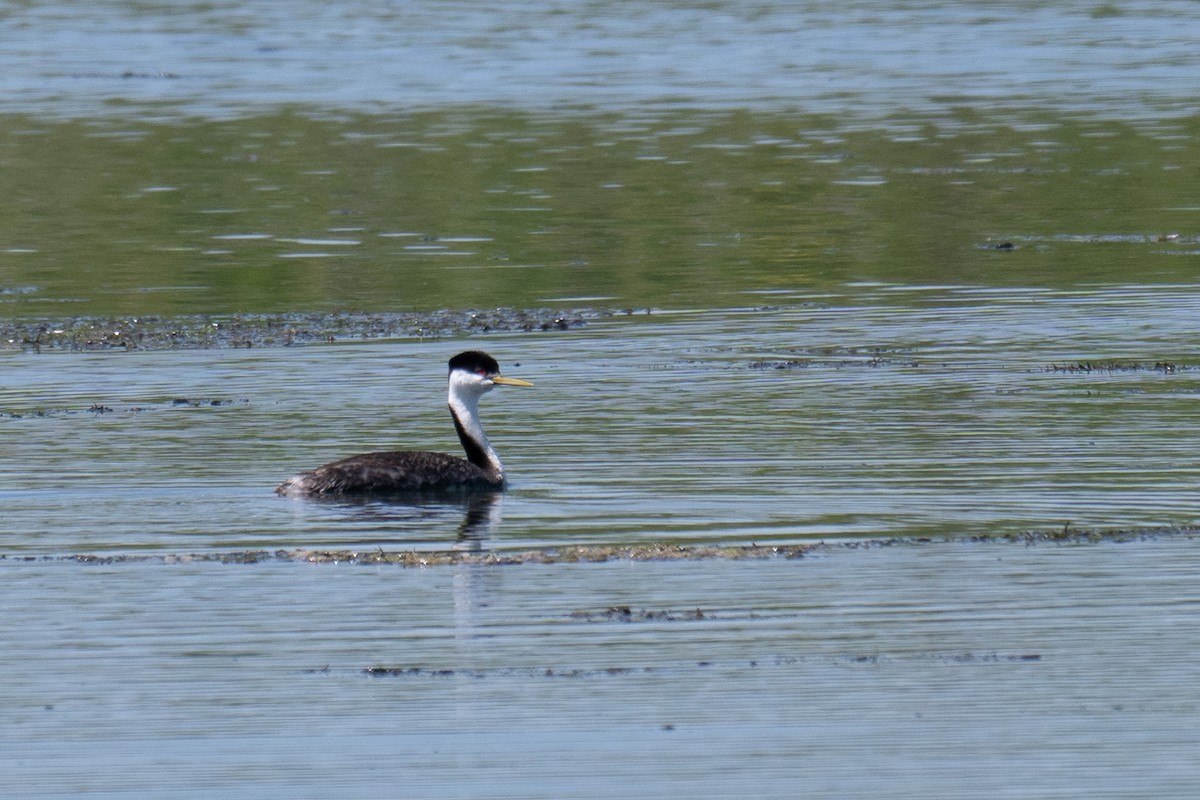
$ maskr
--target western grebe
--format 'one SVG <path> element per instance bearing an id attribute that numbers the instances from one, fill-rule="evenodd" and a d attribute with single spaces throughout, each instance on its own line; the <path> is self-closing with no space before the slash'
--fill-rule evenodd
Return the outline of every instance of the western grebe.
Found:
<path id="1" fill-rule="evenodd" d="M 410 451 L 373 452 L 338 460 L 290 478 L 276 488 L 276 494 L 292 496 L 313 496 L 374 493 L 499 491 L 505 487 L 505 476 L 501 462 L 484 433 L 479 420 L 478 405 L 481 397 L 498 385 L 533 386 L 530 382 L 501 376 L 496 359 L 481 351 L 466 351 L 449 360 L 448 403 L 457 433 L 467 457 L 462 458 L 438 452 Z"/>

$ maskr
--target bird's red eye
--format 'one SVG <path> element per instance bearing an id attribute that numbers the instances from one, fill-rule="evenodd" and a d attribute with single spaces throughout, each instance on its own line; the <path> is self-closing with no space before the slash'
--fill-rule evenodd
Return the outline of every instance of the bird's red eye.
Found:
<path id="1" fill-rule="evenodd" d="M 479 369 L 475 372 L 482 377 L 487 377 L 488 373 L 487 370 L 483 369 Z"/>

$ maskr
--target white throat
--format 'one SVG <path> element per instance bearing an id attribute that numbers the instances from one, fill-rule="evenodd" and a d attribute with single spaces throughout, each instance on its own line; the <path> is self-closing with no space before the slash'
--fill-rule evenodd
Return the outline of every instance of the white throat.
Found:
<path id="1" fill-rule="evenodd" d="M 503 479 L 503 467 L 497 454 L 484 432 L 479 417 L 479 401 L 482 395 L 494 388 L 493 384 L 468 373 L 456 371 L 451 374 L 449 381 L 448 402 L 451 411 L 456 421 L 464 449 L 467 453 L 469 459 L 495 474 L 497 478 Z M 479 455 L 486 460 L 487 466 L 477 463 L 472 451 L 473 447 L 478 450 Z"/>

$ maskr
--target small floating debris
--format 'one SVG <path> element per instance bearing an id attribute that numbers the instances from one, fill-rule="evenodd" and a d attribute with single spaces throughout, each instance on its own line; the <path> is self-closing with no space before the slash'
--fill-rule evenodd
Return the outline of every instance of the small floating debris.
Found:
<path id="1" fill-rule="evenodd" d="M 462 677 L 477 679 L 504 677 L 567 678 L 574 679 L 618 676 L 662 672 L 667 669 L 660 667 L 607 667 L 588 669 L 545 667 L 481 669 L 371 666 L 361 670 L 364 674 L 375 677 L 400 677 L 433 678 Z"/>
<path id="2" fill-rule="evenodd" d="M 823 655 L 819 656 L 782 655 L 764 659 L 724 661 L 687 661 L 669 665 L 642 666 L 638 665 L 585 668 L 547 666 L 471 668 L 372 665 L 361 670 L 363 674 L 373 677 L 430 679 L 461 678 L 480 680 L 496 678 L 593 679 L 716 669 L 741 671 L 772 667 L 786 668 L 818 661 L 870 666 L 896 662 L 927 661 L 955 665 L 985 665 L 1007 663 L 1036 663 L 1042 660 L 1041 653 L 959 653 Z M 306 670 L 310 674 L 328 674 L 328 667 Z"/>
<path id="3" fill-rule="evenodd" d="M 126 70 L 120 74 L 120 77 L 127 80 L 132 79 L 157 79 L 176 80 L 180 78 L 179 74 L 163 71 L 152 71 L 154 72 Z"/>
<path id="4" fill-rule="evenodd" d="M 1081 373 L 1086 374 L 1096 372 L 1119 373 L 1142 372 L 1155 372 L 1165 374 L 1187 371 L 1193 369 L 1190 365 L 1179 363 L 1163 361 L 1148 363 L 1111 361 L 1107 362 L 1092 362 L 1088 361 L 1069 364 L 1059 364 L 1055 363 L 1044 367 L 1041 371 L 1047 372 L 1072 374 Z"/>
<path id="5" fill-rule="evenodd" d="M 772 369 L 777 370 L 791 370 L 815 368 L 830 368 L 839 369 L 863 367 L 868 368 L 897 367 L 919 367 L 919 361 L 911 359 L 901 360 L 891 359 L 871 358 L 862 360 L 848 359 L 839 360 L 817 359 L 794 359 L 778 361 L 760 361 L 751 363 L 749 368 L 764 370 Z"/>
<path id="6" fill-rule="evenodd" d="M 80 72 L 70 73 L 68 77 L 75 79 L 105 79 L 118 78 L 124 80 L 150 80 L 154 79 L 171 80 L 178 80 L 181 76 L 173 72 L 159 71 L 144 71 L 126 70 L 119 73 L 91 72 Z"/>
<path id="7" fill-rule="evenodd" d="M 139 414 L 167 408 L 217 408 L 238 405 L 249 405 L 249 400 L 215 399 L 191 399 L 178 398 L 165 402 L 152 402 L 140 405 L 124 406 L 112 406 L 98 402 L 86 408 L 76 407 L 42 408 L 27 410 L 13 410 L 0 412 L 0 419 L 57 419 L 89 414 L 97 416 L 116 414 Z"/>
<path id="8" fill-rule="evenodd" d="M 170 406 L 177 407 L 199 408 L 204 407 L 218 407 L 232 405 L 235 401 L 216 399 L 201 399 L 175 398 L 170 402 Z"/>
<path id="9" fill-rule="evenodd" d="M 707 615 L 699 608 L 680 612 L 667 610 L 661 611 L 642 609 L 635 609 L 629 606 L 615 606 L 599 611 L 579 611 L 573 612 L 569 615 L 571 619 L 587 622 L 624 622 L 628 623 L 658 621 L 692 621 L 708 619 L 712 615 Z"/>
<path id="10" fill-rule="evenodd" d="M 920 365 L 918 360 L 900 355 L 898 351 L 885 348 L 828 348 L 814 351 L 804 355 L 786 359 L 753 361 L 748 365 L 752 369 L 769 370 L 790 370 L 816 368 L 832 368 L 836 369 L 851 368 L 916 367 Z"/>

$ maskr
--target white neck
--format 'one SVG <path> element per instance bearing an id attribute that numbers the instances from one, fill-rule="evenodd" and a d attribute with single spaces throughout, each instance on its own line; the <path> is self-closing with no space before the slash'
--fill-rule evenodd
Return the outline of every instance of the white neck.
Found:
<path id="1" fill-rule="evenodd" d="M 492 388 L 491 384 L 483 385 L 473 382 L 469 376 L 460 378 L 458 373 L 453 373 L 449 380 L 448 403 L 451 411 L 456 421 L 460 439 L 469 460 L 502 480 L 504 476 L 503 467 L 497 454 L 483 431 L 479 418 L 479 401 L 481 396 Z"/>

